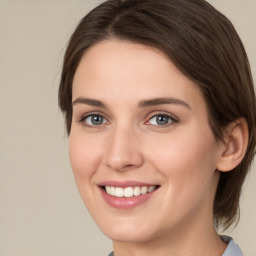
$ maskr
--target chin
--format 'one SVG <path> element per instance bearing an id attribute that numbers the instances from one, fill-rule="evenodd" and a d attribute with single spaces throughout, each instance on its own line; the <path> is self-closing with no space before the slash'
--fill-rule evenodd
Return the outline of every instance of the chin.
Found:
<path id="1" fill-rule="evenodd" d="M 104 234 L 105 235 L 109 238 L 114 241 L 125 242 L 131 242 L 142 243 L 150 240 L 157 236 L 157 229 L 155 229 L 154 224 L 144 220 L 145 221 L 141 220 L 140 221 L 136 220 L 131 221 L 131 220 L 123 218 L 122 220 L 112 220 L 108 222 L 106 219 L 102 220 L 99 223 L 96 219 L 96 222 L 99 227 Z"/>
<path id="2" fill-rule="evenodd" d="M 114 241 L 123 242 L 128 242 L 132 243 L 136 242 L 137 243 L 142 243 L 151 240 L 153 236 L 150 236 L 147 232 L 147 234 L 144 232 L 139 232 L 135 229 L 133 230 L 109 230 L 106 232 L 105 232 L 102 230 L 105 235 L 109 238 Z"/>

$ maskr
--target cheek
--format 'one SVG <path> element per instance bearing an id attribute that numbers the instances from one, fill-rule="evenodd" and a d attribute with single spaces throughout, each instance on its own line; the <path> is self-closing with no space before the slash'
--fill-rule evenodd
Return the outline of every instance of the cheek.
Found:
<path id="1" fill-rule="evenodd" d="M 102 152 L 100 151 L 100 147 L 97 141 L 95 141 L 91 138 L 74 131 L 73 133 L 71 132 L 69 139 L 69 153 L 71 165 L 77 183 L 84 182 L 89 182 L 95 171 L 100 161 Z"/>
<path id="2" fill-rule="evenodd" d="M 160 147 L 152 147 L 153 151 L 147 151 L 151 155 L 152 163 L 164 177 L 168 185 L 168 192 L 179 201 L 183 204 L 187 201 L 194 199 L 192 198 L 203 197 L 209 194 L 213 184 L 213 178 L 215 171 L 217 160 L 216 142 L 210 130 L 202 131 L 201 128 L 199 132 L 196 128 L 190 132 L 184 133 L 160 140 L 157 144 Z M 154 141 L 151 145 L 156 145 Z"/>
<path id="3" fill-rule="evenodd" d="M 69 139 L 69 153 L 71 165 L 78 190 L 87 208 L 90 212 L 93 217 L 96 214 L 93 212 L 95 200 L 93 200 L 95 191 L 94 177 L 99 165 L 102 158 L 102 153 L 101 148 L 104 148 L 100 143 L 99 139 L 96 138 L 91 136 L 86 136 L 83 132 L 75 130 L 71 131 Z"/>

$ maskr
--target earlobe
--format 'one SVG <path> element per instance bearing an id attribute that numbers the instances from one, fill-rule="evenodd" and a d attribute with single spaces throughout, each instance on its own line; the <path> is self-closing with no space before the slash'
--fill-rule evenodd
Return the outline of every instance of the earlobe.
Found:
<path id="1" fill-rule="evenodd" d="M 248 138 L 249 134 L 248 127 L 246 120 L 244 118 L 240 118 L 228 125 L 226 129 L 224 138 L 226 143 L 224 146 L 224 150 L 222 150 L 220 157 L 217 164 L 217 169 L 222 172 L 225 172 L 230 171 L 236 167 L 242 160 L 246 152 L 247 147 L 248 143 Z"/>

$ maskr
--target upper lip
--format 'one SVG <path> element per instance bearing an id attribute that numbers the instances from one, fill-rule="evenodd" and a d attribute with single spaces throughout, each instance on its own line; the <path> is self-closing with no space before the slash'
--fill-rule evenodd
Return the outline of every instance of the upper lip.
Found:
<path id="1" fill-rule="evenodd" d="M 106 186 L 120 187 L 122 188 L 129 187 L 133 187 L 140 186 L 138 187 L 149 186 L 147 187 L 152 186 L 157 186 L 157 184 L 148 183 L 136 181 L 129 180 L 125 181 L 118 181 L 112 180 L 108 180 L 106 181 L 101 182 L 97 185 L 100 186 L 104 187 Z"/>

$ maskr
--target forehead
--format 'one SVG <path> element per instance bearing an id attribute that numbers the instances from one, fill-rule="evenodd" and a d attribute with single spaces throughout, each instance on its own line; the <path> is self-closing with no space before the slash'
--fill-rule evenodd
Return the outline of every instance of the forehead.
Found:
<path id="1" fill-rule="evenodd" d="M 125 41 L 113 40 L 109 40 L 98 43 L 85 52 L 75 73 L 73 84 L 73 100 L 78 97 L 87 97 L 96 98 L 102 100 L 108 100 L 119 99 L 120 104 L 127 100 L 131 102 L 137 103 L 142 98 L 167 97 L 175 97 L 190 102 L 200 103 L 204 105 L 204 101 L 200 90 L 198 86 L 186 76 L 182 74 L 166 55 L 157 49 L 143 45 Z"/>

